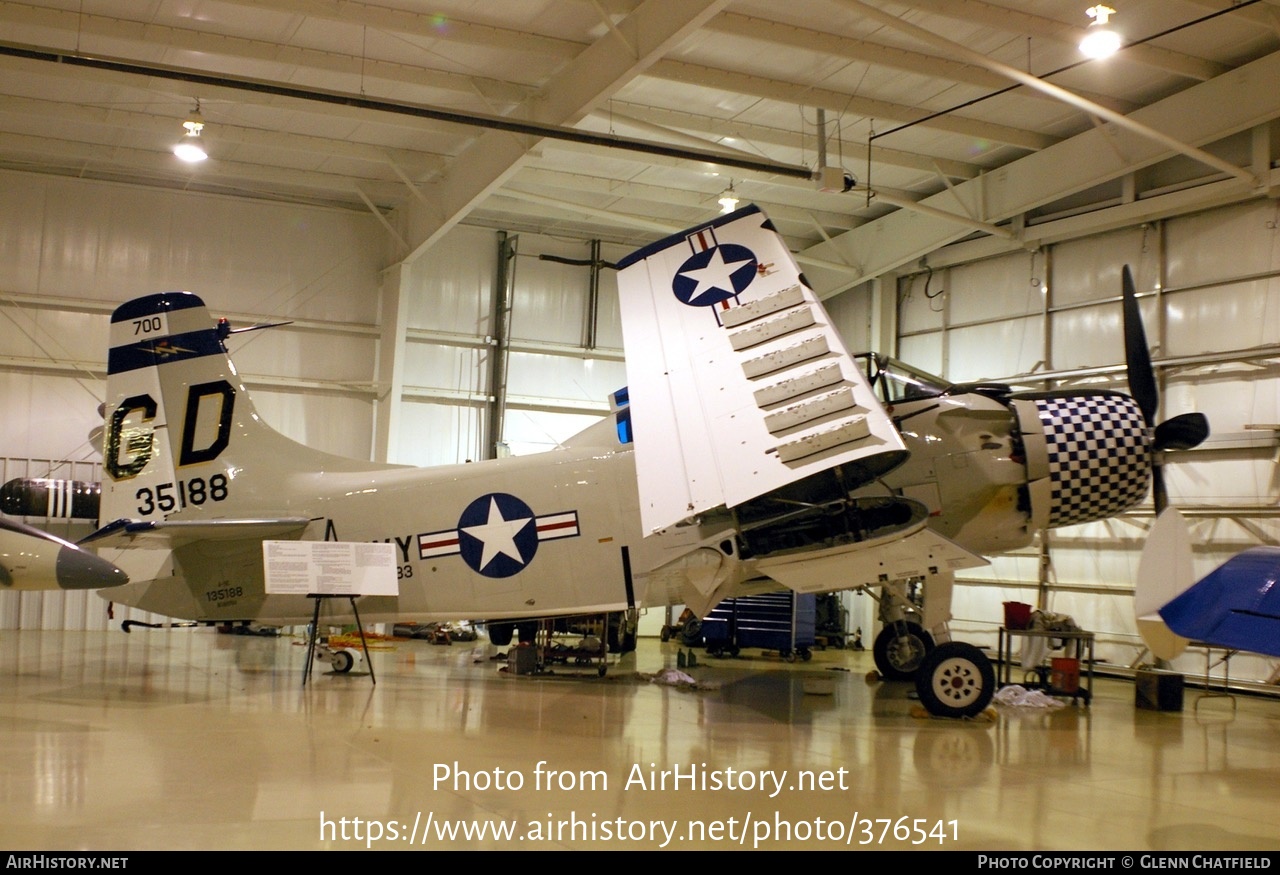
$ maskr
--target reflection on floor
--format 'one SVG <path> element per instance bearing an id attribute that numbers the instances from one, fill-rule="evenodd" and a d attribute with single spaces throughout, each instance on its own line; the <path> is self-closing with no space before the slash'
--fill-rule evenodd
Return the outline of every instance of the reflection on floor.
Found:
<path id="1" fill-rule="evenodd" d="M 793 665 L 754 650 L 734 659 L 700 658 L 689 674 L 713 689 L 696 690 L 650 683 L 645 677 L 677 665 L 678 645 L 644 638 L 637 652 L 611 664 L 606 678 L 502 674 L 487 642 L 436 647 L 424 641 L 383 642 L 372 655 L 376 686 L 361 661 L 350 675 L 337 676 L 321 665 L 304 689 L 302 640 L 221 636 L 210 630 L 138 631 L 132 633 L 5 632 L 0 637 L 2 847 L 40 850 L 443 848 L 845 847 L 1016 850 L 1280 850 L 1280 701 L 1256 698 L 1207 701 L 1197 710 L 1191 688 L 1182 712 L 1135 710 L 1132 682 L 1099 679 L 1092 706 L 1048 710 L 997 708 L 995 720 L 957 722 L 917 718 L 907 685 L 868 682 L 871 654 L 829 650 Z M 816 676 L 834 681 L 830 696 L 805 692 Z"/>

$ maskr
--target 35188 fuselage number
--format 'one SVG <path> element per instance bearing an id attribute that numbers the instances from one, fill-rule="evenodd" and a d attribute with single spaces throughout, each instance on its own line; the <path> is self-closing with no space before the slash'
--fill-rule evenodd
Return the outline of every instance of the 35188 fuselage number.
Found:
<path id="1" fill-rule="evenodd" d="M 218 473 L 207 478 L 195 477 L 184 481 L 180 480 L 175 483 L 162 483 L 155 486 L 138 488 L 135 497 L 139 502 L 138 509 L 139 515 L 146 516 L 156 512 L 168 513 L 191 506 L 201 506 L 210 501 L 217 502 L 225 500 L 228 495 L 228 481 L 224 474 Z"/>

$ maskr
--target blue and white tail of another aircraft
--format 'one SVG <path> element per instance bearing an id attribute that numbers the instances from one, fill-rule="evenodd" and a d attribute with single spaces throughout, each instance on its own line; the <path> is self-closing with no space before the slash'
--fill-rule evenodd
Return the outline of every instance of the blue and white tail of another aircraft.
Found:
<path id="1" fill-rule="evenodd" d="M 1171 660 L 1193 643 L 1280 657 L 1280 548 L 1269 546 L 1254 547 L 1241 552 L 1198 580 L 1193 576 L 1189 531 L 1179 511 L 1171 508 L 1162 512 L 1145 546 L 1140 564 L 1134 602 L 1140 631 L 1154 657 Z"/>

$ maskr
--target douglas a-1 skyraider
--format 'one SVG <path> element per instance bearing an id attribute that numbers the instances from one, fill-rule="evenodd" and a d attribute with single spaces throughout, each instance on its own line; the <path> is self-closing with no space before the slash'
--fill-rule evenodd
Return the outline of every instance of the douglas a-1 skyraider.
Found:
<path id="1" fill-rule="evenodd" d="M 1119 513 L 1141 501 L 1152 478 L 1153 449 L 1193 445 L 1208 429 L 1194 415 L 1151 432 L 1155 402 L 1110 391 L 1020 393 L 998 384 L 953 385 L 879 355 L 852 357 L 766 216 L 753 205 L 642 249 L 619 263 L 618 285 L 626 350 L 628 389 L 615 395 L 613 414 L 545 454 L 417 470 L 337 457 L 299 446 L 261 421 L 225 350 L 231 331 L 192 293 L 155 294 L 127 302 L 112 316 L 99 530 L 84 541 L 130 573 L 131 582 L 102 591 L 112 601 L 186 621 L 300 625 L 312 621 L 313 601 L 265 592 L 262 541 L 269 539 L 388 541 L 396 545 L 400 595 L 361 597 L 358 610 L 364 622 L 486 620 L 497 637 L 534 618 L 609 612 L 633 618 L 638 608 L 685 604 L 703 616 L 724 598 L 786 588 L 804 593 L 860 588 L 878 598 L 885 624 L 874 645 L 877 664 L 888 678 L 915 678 L 922 702 L 936 715 L 967 716 L 985 709 L 995 689 L 992 668 L 982 651 L 947 636 L 953 573 L 985 562 L 981 555 L 1025 546 L 1039 528 L 1075 524 Z M 1130 384 L 1154 386 L 1140 326 L 1130 330 Z M 325 602 L 325 621 L 344 620 L 342 600 Z M 923 608 L 907 595 L 922 588 Z"/>

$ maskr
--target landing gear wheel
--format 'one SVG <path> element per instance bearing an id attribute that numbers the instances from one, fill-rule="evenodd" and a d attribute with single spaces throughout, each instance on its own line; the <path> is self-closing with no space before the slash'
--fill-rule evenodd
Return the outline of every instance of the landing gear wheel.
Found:
<path id="1" fill-rule="evenodd" d="M 977 716 L 991 703 L 995 690 L 995 676 L 990 660 L 977 647 L 961 642 L 946 642 L 933 649 L 919 666 L 916 682 L 917 690 L 921 702 L 933 716 L 958 718 Z"/>
<path id="2" fill-rule="evenodd" d="M 873 645 L 873 657 L 878 671 L 886 681 L 906 681 L 914 679 L 922 662 L 934 648 L 932 636 L 917 624 L 909 622 L 887 624 L 879 632 Z"/>
<path id="3" fill-rule="evenodd" d="M 636 631 L 627 628 L 624 614 L 619 613 L 610 616 L 608 620 L 607 633 L 607 644 L 610 653 L 632 653 L 636 648 Z"/>
<path id="4" fill-rule="evenodd" d="M 490 641 L 496 646 L 506 646 L 510 645 L 515 629 L 514 623 L 495 623 L 491 622 L 487 624 L 487 629 Z"/>
<path id="5" fill-rule="evenodd" d="M 335 650 L 330 661 L 331 667 L 335 673 L 344 674 L 350 672 L 354 665 L 355 659 L 351 652 L 346 650 Z"/>
<path id="6" fill-rule="evenodd" d="M 686 622 L 680 634 L 681 641 L 685 646 L 692 647 L 700 643 L 702 638 L 702 624 L 700 620 L 693 619 Z"/>
<path id="7" fill-rule="evenodd" d="M 812 652 L 808 648 L 803 648 L 799 650 L 800 657 L 803 661 L 807 662 L 811 660 L 812 656 Z"/>

